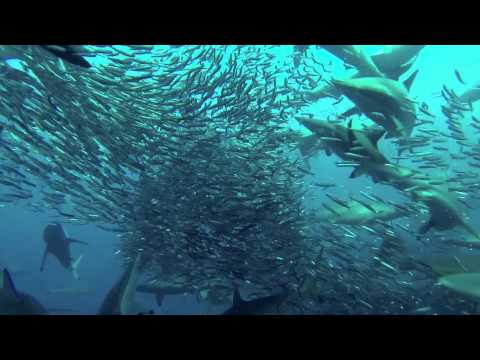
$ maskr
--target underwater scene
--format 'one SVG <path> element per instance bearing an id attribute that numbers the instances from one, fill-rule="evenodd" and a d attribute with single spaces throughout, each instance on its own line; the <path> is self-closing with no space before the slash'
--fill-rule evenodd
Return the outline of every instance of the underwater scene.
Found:
<path id="1" fill-rule="evenodd" d="M 469 45 L 0 45 L 0 315 L 252 315 L 271 314 L 306 315 L 461 315 L 480 314 L 480 45 Z"/>

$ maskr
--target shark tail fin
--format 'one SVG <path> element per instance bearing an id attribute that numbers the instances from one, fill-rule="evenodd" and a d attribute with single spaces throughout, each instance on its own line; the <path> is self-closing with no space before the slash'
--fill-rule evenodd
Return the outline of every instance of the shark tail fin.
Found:
<path id="1" fill-rule="evenodd" d="M 72 264 L 72 271 L 73 277 L 77 280 L 79 279 L 78 268 L 81 261 L 83 257 L 83 255 L 80 255 Z"/>
<path id="2" fill-rule="evenodd" d="M 410 90 L 410 89 L 419 71 L 420 70 L 416 70 L 404 81 L 403 82 L 403 83 L 409 92 Z"/>
<path id="3" fill-rule="evenodd" d="M 347 118 L 354 115 L 362 113 L 358 107 L 355 106 L 353 107 L 339 115 L 339 118 Z"/>

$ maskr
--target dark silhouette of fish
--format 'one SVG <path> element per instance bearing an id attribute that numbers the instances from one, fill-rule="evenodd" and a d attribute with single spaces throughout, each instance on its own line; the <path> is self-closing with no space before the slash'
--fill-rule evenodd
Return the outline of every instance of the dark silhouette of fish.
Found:
<path id="1" fill-rule="evenodd" d="M 47 309 L 37 300 L 32 296 L 28 294 L 17 291 L 10 275 L 7 269 L 4 269 L 1 276 L 0 297 L 0 315 L 44 315 L 48 314 Z"/>
<path id="2" fill-rule="evenodd" d="M 73 243 L 78 243 L 87 245 L 87 243 L 82 241 L 71 238 L 66 235 L 62 225 L 59 223 L 51 223 L 53 224 L 48 224 L 44 230 L 43 236 L 46 246 L 41 263 L 40 271 L 44 270 L 46 259 L 48 254 L 52 254 L 58 259 L 62 266 L 72 272 L 73 276 L 78 280 L 78 275 L 77 268 L 83 256 L 80 256 L 73 262 L 70 251 L 70 245 Z"/>
<path id="3" fill-rule="evenodd" d="M 102 303 L 98 312 L 98 315 L 152 315 L 154 314 L 153 310 L 147 311 L 140 311 L 138 304 L 136 304 L 134 299 L 137 286 L 137 282 L 139 275 L 139 269 L 141 258 L 141 254 L 138 254 L 136 260 L 130 264 L 121 277 L 108 293 Z"/>
<path id="4" fill-rule="evenodd" d="M 177 286 L 159 286 L 148 284 L 137 285 L 136 291 L 145 293 L 149 293 L 155 295 L 156 301 L 158 306 L 162 306 L 163 302 L 165 296 L 170 295 L 178 295 L 188 293 L 189 291 L 188 287 Z"/>
<path id="5" fill-rule="evenodd" d="M 51 53 L 65 61 L 78 66 L 85 68 L 90 68 L 91 64 L 82 57 L 76 47 L 71 45 L 42 45 L 41 47 Z"/>
<path id="6" fill-rule="evenodd" d="M 248 301 L 243 300 L 240 295 L 238 289 L 235 289 L 233 297 L 233 301 L 232 305 L 229 309 L 222 313 L 222 315 L 257 315 L 270 313 L 275 312 L 274 309 L 278 312 L 278 306 L 286 299 L 289 294 L 289 292 L 286 288 L 275 294 L 258 298 Z"/>

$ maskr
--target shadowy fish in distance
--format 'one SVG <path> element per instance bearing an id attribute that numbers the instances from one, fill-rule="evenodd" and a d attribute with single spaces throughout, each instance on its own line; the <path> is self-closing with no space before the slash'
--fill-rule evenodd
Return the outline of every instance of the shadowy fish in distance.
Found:
<path id="1" fill-rule="evenodd" d="M 239 289 L 235 289 L 233 296 L 233 303 L 229 309 L 222 313 L 222 315 L 258 315 L 263 314 L 272 313 L 272 309 L 278 310 L 278 306 L 286 299 L 289 294 L 289 291 L 285 289 L 276 294 L 271 295 L 262 297 L 247 301 L 243 300 L 238 290 Z"/>
<path id="2" fill-rule="evenodd" d="M 75 279 L 78 279 L 78 267 L 82 257 L 82 255 L 73 262 L 70 251 L 70 245 L 73 243 L 78 243 L 86 245 L 88 243 L 68 237 L 65 232 L 62 225 L 59 223 L 51 223 L 46 226 L 44 230 L 43 236 L 46 246 L 41 263 L 40 271 L 44 270 L 46 259 L 48 254 L 52 254 L 58 259 L 62 266 L 72 272 Z"/>
<path id="3" fill-rule="evenodd" d="M 98 312 L 98 315 L 144 315 L 153 314 L 153 310 L 147 311 L 139 311 L 138 306 L 135 302 L 134 297 L 136 291 L 139 274 L 139 270 L 141 258 L 141 254 L 138 254 L 134 262 L 131 263 L 117 282 L 111 289 L 106 296 L 103 301 Z"/>
<path id="4" fill-rule="evenodd" d="M 32 296 L 28 294 L 17 291 L 13 281 L 7 269 L 4 269 L 1 276 L 0 293 L 0 315 L 44 315 L 48 314 L 47 309 L 37 300 Z"/>

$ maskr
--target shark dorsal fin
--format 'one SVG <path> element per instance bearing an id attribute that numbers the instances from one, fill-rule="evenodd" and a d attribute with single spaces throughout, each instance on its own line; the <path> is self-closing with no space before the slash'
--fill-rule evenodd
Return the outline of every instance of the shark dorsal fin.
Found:
<path id="1" fill-rule="evenodd" d="M 359 108 L 355 106 L 350 109 L 346 111 L 339 116 L 341 118 L 345 118 L 349 117 L 353 115 L 360 114 L 361 112 Z"/>
<path id="2" fill-rule="evenodd" d="M 3 290 L 4 290 L 8 293 L 16 298 L 17 296 L 18 298 L 18 294 L 17 292 L 14 284 L 10 274 L 8 270 L 4 268 L 3 273 Z"/>
<path id="3" fill-rule="evenodd" d="M 133 263 L 131 263 L 126 273 L 127 275 L 124 280 L 123 288 L 120 295 L 119 304 L 120 312 L 122 315 L 131 314 L 131 310 L 133 305 L 135 290 L 136 292 L 136 286 L 139 275 L 139 270 L 141 259 L 142 253 L 139 253 Z"/>
<path id="4" fill-rule="evenodd" d="M 243 303 L 245 301 L 243 301 L 239 292 L 238 288 L 235 288 L 233 296 L 233 307 L 234 307 Z"/>
<path id="5" fill-rule="evenodd" d="M 160 293 L 156 293 L 156 295 L 155 296 L 157 305 L 160 307 L 162 306 L 164 298 L 164 295 Z"/>
<path id="6" fill-rule="evenodd" d="M 302 138 L 299 142 L 299 149 L 302 155 L 302 156 L 307 157 L 312 154 L 313 150 L 315 146 L 319 141 L 318 135 L 314 134 L 310 135 Z"/>
<path id="7" fill-rule="evenodd" d="M 420 70 L 416 70 L 404 81 L 403 82 L 404 85 L 409 92 L 410 90 L 410 89 L 419 71 Z"/>

